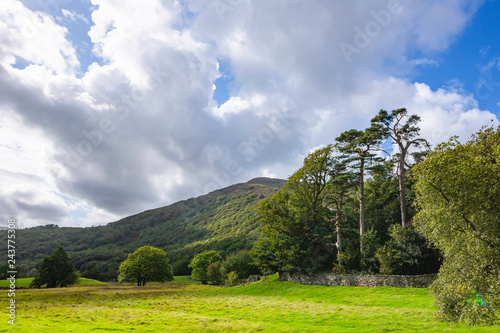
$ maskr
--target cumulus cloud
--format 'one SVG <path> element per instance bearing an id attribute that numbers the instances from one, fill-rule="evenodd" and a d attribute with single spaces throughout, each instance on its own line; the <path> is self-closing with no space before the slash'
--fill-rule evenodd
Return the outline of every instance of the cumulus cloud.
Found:
<path id="1" fill-rule="evenodd" d="M 329 1 L 268 1 L 208 2 L 199 0 L 134 2 L 92 0 L 92 25 L 89 32 L 93 53 L 100 60 L 80 74 L 79 62 L 65 27 L 45 13 L 31 11 L 15 0 L 4 0 L 0 8 L 0 109 L 2 117 L 0 149 L 10 157 L 0 164 L 2 219 L 18 215 L 24 226 L 40 224 L 83 225 L 102 224 L 139 211 L 164 205 L 258 176 L 286 177 L 299 167 L 302 159 L 311 148 L 331 143 L 342 130 L 368 127 L 370 118 L 381 108 L 388 109 L 403 107 L 422 116 L 422 134 L 433 142 L 440 142 L 455 134 L 467 136 L 497 116 L 487 111 L 478 109 L 477 102 L 466 92 L 450 88 L 433 91 L 424 83 L 411 83 L 403 76 L 417 66 L 434 63 L 432 55 L 447 48 L 465 27 L 479 1 L 399 2 L 396 10 L 392 1 L 353 1 L 345 3 Z M 219 65 L 221 59 L 228 63 L 233 81 L 230 99 L 219 106 L 213 98 L 215 80 L 221 76 Z M 359 49 L 347 59 L 341 43 L 346 43 Z M 36 27 L 35 38 L 23 32 L 27 22 Z M 64 9 L 61 13 L 69 20 L 79 20 L 75 12 Z M 359 43 L 359 31 L 371 36 L 365 46 Z M 415 59 L 409 57 L 416 50 L 426 55 Z M 444 11 L 448 18 L 446 25 L 438 14 Z M 24 59 L 26 66 L 19 66 L 20 59 Z"/>

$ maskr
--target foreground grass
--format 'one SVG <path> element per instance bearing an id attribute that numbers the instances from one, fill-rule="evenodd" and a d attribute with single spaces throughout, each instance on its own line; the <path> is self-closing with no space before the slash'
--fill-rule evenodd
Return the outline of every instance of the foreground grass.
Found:
<path id="1" fill-rule="evenodd" d="M 227 288 L 207 286 L 190 283 L 185 277 L 171 283 L 161 284 L 149 284 L 144 287 L 114 284 L 39 290 L 24 289 L 16 292 L 16 332 L 157 332 L 170 331 L 189 332 L 242 331 L 308 332 L 500 332 L 500 327 L 469 328 L 465 326 L 452 326 L 436 321 L 433 316 L 433 299 L 428 289 L 402 288 L 377 288 L 306 286 L 271 279 L 267 281 Z M 5 316 L 0 323 L 0 332 L 13 329 Z M 2 304 L 6 304 L 7 293 L 1 293 L 0 297 Z"/>
<path id="2" fill-rule="evenodd" d="M 100 284 L 101 285 L 105 285 L 105 283 L 96 280 L 85 278 L 80 278 L 78 284 L 79 285 L 96 285 Z M 29 287 L 30 284 L 33 279 L 34 278 L 22 278 L 20 279 L 16 279 L 15 283 L 17 288 L 22 287 Z M 0 288 L 7 288 L 11 285 L 9 280 L 0 280 Z"/>

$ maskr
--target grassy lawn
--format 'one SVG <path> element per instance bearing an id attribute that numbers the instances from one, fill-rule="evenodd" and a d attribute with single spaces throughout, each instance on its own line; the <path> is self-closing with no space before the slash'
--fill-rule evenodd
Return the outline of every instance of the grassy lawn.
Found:
<path id="1" fill-rule="evenodd" d="M 24 289 L 16 291 L 16 332 L 162 332 L 166 331 L 187 332 L 251 331 L 276 332 L 489 332 L 500 332 L 500 327 L 469 328 L 465 326 L 446 325 L 433 319 L 433 299 L 428 289 L 404 288 L 376 288 L 308 286 L 279 281 L 274 278 L 261 282 L 233 287 L 214 287 L 190 283 L 186 277 L 179 277 L 174 282 L 162 284 L 148 284 L 144 287 L 129 285 L 109 284 L 38 290 Z M 0 332 L 13 330 L 6 317 L 0 320 Z M 7 292 L 1 292 L 0 297 L 1 304 L 7 304 Z"/>
<path id="2" fill-rule="evenodd" d="M 78 284 L 81 285 L 104 285 L 105 283 L 96 280 L 84 278 L 80 278 Z M 20 279 L 16 279 L 16 287 L 29 287 L 29 285 L 33 279 L 34 278 L 22 278 Z M 0 288 L 7 288 L 11 285 L 9 280 L 0 280 Z"/>

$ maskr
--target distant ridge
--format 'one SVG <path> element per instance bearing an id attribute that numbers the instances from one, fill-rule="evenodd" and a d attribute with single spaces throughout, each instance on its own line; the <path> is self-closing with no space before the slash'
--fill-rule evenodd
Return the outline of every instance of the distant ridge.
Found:
<path id="1" fill-rule="evenodd" d="M 63 246 L 78 271 L 85 277 L 106 281 L 116 279 L 118 266 L 129 254 L 141 246 L 148 245 L 164 249 L 171 259 L 174 269 L 174 274 L 181 275 L 189 274 L 188 264 L 194 255 L 205 250 L 211 249 L 219 251 L 222 255 L 252 248 L 258 236 L 260 216 L 256 207 L 261 200 L 274 194 L 285 184 L 285 180 L 259 177 L 244 183 L 235 184 L 198 197 L 180 201 L 167 206 L 145 211 L 102 226 L 82 228 L 69 228 L 52 225 L 16 230 L 17 254 L 23 264 L 22 269 L 28 272 L 39 264 L 42 258 L 48 255 L 58 246 Z M 0 232 L 5 244 L 7 234 L 4 230 Z"/>

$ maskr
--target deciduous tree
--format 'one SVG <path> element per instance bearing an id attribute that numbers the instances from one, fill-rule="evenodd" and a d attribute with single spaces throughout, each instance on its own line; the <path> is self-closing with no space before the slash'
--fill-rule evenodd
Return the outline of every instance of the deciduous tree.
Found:
<path id="1" fill-rule="evenodd" d="M 162 250 L 151 246 L 142 246 L 133 253 L 128 255 L 127 259 L 120 264 L 118 282 L 129 282 L 136 281 L 138 286 L 144 286 L 148 282 L 165 282 L 173 280 L 172 268 L 166 253 Z"/>
<path id="2" fill-rule="evenodd" d="M 201 281 L 202 284 L 206 284 L 209 280 L 208 272 L 208 268 L 211 264 L 222 260 L 222 257 L 215 251 L 206 251 L 196 255 L 193 259 L 189 265 L 192 269 L 191 279 Z"/>
<path id="3" fill-rule="evenodd" d="M 432 286 L 432 290 L 437 300 L 438 314 L 441 319 L 449 321 L 461 321 L 471 324 L 493 323 L 499 321 L 500 299 L 500 141 L 500 127 L 496 128 L 484 128 L 463 145 L 454 138 L 438 146 L 426 159 L 414 168 L 418 204 L 421 209 L 414 218 L 417 228 L 441 250 L 444 260 L 440 270 L 438 279 Z"/>
<path id="4" fill-rule="evenodd" d="M 330 169 L 334 147 L 330 145 L 310 153 L 304 160 L 303 166 L 290 177 L 282 190 L 270 199 L 264 199 L 260 206 L 262 234 L 258 248 L 258 263 L 266 269 L 270 267 L 279 271 L 298 269 L 310 272 L 331 268 L 331 264 L 335 259 L 332 242 L 334 231 L 328 218 L 329 212 L 323 205 L 324 191 L 330 176 Z"/>

